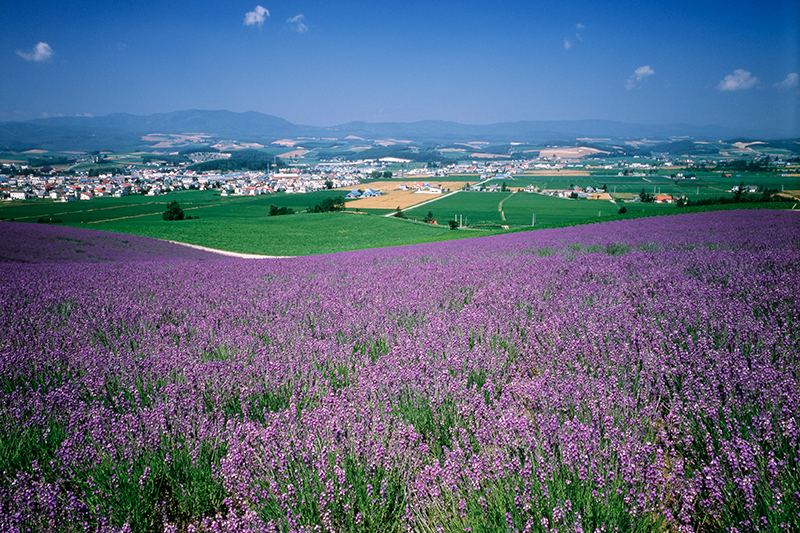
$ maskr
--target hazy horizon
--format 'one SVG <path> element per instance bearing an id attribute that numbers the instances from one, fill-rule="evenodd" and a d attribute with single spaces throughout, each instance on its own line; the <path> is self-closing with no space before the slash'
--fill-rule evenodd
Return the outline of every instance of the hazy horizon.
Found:
<path id="1" fill-rule="evenodd" d="M 5 10 L 7 24 L 0 38 L 0 65 L 10 81 L 0 88 L 0 122 L 23 121 L 45 117 L 127 113 L 141 116 L 192 109 L 266 113 L 299 125 L 332 126 L 354 121 L 407 123 L 433 119 L 475 125 L 522 121 L 605 120 L 647 125 L 684 123 L 758 131 L 774 137 L 800 137 L 800 1 L 776 0 L 759 3 L 723 3 L 710 0 L 667 2 L 644 5 L 634 2 L 491 3 L 355 2 L 296 1 L 273 4 L 263 0 L 198 5 L 187 2 L 101 3 L 93 0 L 71 3 L 12 0 Z"/>

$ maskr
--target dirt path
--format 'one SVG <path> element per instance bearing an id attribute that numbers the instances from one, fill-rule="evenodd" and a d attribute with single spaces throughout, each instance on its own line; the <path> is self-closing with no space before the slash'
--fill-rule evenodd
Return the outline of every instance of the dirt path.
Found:
<path id="1" fill-rule="evenodd" d="M 518 193 L 515 191 L 508 196 L 499 202 L 498 207 L 498 211 L 500 212 L 502 220 L 506 222 L 506 216 L 505 218 L 504 212 L 502 208 L 503 204 L 506 200 L 510 198 L 514 195 Z"/>
<path id="2" fill-rule="evenodd" d="M 272 256 L 252 254 L 247 254 L 223 250 L 210 248 L 198 245 L 169 240 L 167 242 L 192 248 L 228 256 L 246 259 L 278 259 L 292 257 L 290 256 Z"/>

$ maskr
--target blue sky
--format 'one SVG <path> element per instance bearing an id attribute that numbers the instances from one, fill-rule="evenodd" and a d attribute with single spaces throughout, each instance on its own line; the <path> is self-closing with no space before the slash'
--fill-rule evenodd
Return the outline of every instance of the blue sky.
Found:
<path id="1" fill-rule="evenodd" d="M 256 0 L 219 2 L 83 0 L 69 2 L 11 0 L 3 6 L 3 30 L 0 34 L 0 68 L 5 75 L 0 88 L 0 122 L 62 115 L 102 115 L 123 112 L 139 115 L 189 109 L 221 109 L 269 113 L 299 124 L 326 126 L 355 120 L 407 122 L 430 119 L 476 124 L 524 120 L 608 119 L 648 124 L 686 123 L 756 130 L 772 136 L 800 135 L 800 0 L 635 2 L 427 1 L 286 1 Z"/>

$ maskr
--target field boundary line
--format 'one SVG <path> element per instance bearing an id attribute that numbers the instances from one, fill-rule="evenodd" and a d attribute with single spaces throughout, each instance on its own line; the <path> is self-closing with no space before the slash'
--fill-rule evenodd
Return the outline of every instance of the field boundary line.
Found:
<path id="1" fill-rule="evenodd" d="M 463 191 L 463 189 L 456 190 L 433 199 L 422 202 L 418 204 L 413 205 L 401 210 L 403 212 L 435 202 Z M 482 185 L 495 178 L 492 177 L 484 180 L 475 185 Z M 396 215 L 396 212 L 393 212 L 382 216 L 386 218 L 392 217 Z"/>
<path id="2" fill-rule="evenodd" d="M 88 224 L 94 224 L 119 220 L 128 219 L 146 216 L 149 216 L 161 214 L 164 212 L 157 212 L 155 213 L 147 213 L 135 215 L 126 216 L 122 217 L 107 219 L 85 222 Z"/>
<path id="3" fill-rule="evenodd" d="M 111 206 L 107 207 L 84 209 L 73 211 L 67 211 L 54 213 L 37 215 L 26 215 L 21 217 L 17 217 L 17 220 L 47 216 L 72 215 L 92 212 L 94 211 L 107 210 L 131 207 L 132 204 L 123 204 L 121 205 Z M 148 205 L 160 202 L 146 202 L 137 205 Z M 114 220 L 113 218 L 108 220 Z"/>
<path id="4" fill-rule="evenodd" d="M 412 209 L 426 205 L 458 193 L 459 192 L 463 192 L 459 189 L 451 192 L 423 202 L 401 209 L 401 212 L 405 212 Z M 386 218 L 395 216 L 396 212 L 393 212 L 382 216 Z"/>

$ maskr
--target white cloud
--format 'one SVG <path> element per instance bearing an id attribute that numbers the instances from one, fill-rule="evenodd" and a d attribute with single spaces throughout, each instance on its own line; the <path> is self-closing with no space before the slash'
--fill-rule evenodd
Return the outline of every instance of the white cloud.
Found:
<path id="1" fill-rule="evenodd" d="M 726 76 L 718 85 L 718 89 L 722 91 L 728 91 L 745 90 L 751 88 L 759 82 L 758 78 L 752 76 L 751 73 L 742 69 L 737 69 L 731 74 Z"/>
<path id="2" fill-rule="evenodd" d="M 17 50 L 17 54 L 24 59 L 28 61 L 42 62 L 51 58 L 54 52 L 50 45 L 44 42 L 38 42 L 29 53 Z"/>
<path id="3" fill-rule="evenodd" d="M 654 70 L 648 65 L 640 67 L 636 69 L 631 77 L 627 79 L 626 83 L 626 87 L 628 90 L 632 89 L 638 85 L 638 83 L 646 79 L 655 74 Z"/>
<path id="4" fill-rule="evenodd" d="M 304 18 L 305 18 L 303 14 L 299 14 L 295 16 L 288 19 L 287 22 L 290 26 L 292 30 L 298 33 L 303 33 L 307 32 L 309 28 L 307 26 L 304 22 Z"/>
<path id="5" fill-rule="evenodd" d="M 636 69 L 634 74 L 637 81 L 640 81 L 654 74 L 654 70 L 648 65 L 646 65 Z"/>
<path id="6" fill-rule="evenodd" d="M 576 31 L 574 35 L 575 35 L 574 39 L 570 37 L 564 39 L 564 48 L 568 50 L 574 46 L 577 41 L 582 41 L 583 40 L 580 33 Z M 586 27 L 582 23 L 578 23 L 574 26 L 579 30 L 584 30 Z"/>
<path id="7" fill-rule="evenodd" d="M 254 26 L 262 27 L 264 22 L 265 22 L 266 18 L 270 16 L 269 11 L 258 4 L 253 11 L 246 13 L 244 24 L 247 26 Z"/>
<path id="8" fill-rule="evenodd" d="M 797 87 L 800 83 L 800 74 L 796 73 L 790 73 L 783 81 L 775 84 L 774 86 L 778 88 L 783 88 L 781 89 L 788 88 Z"/>

